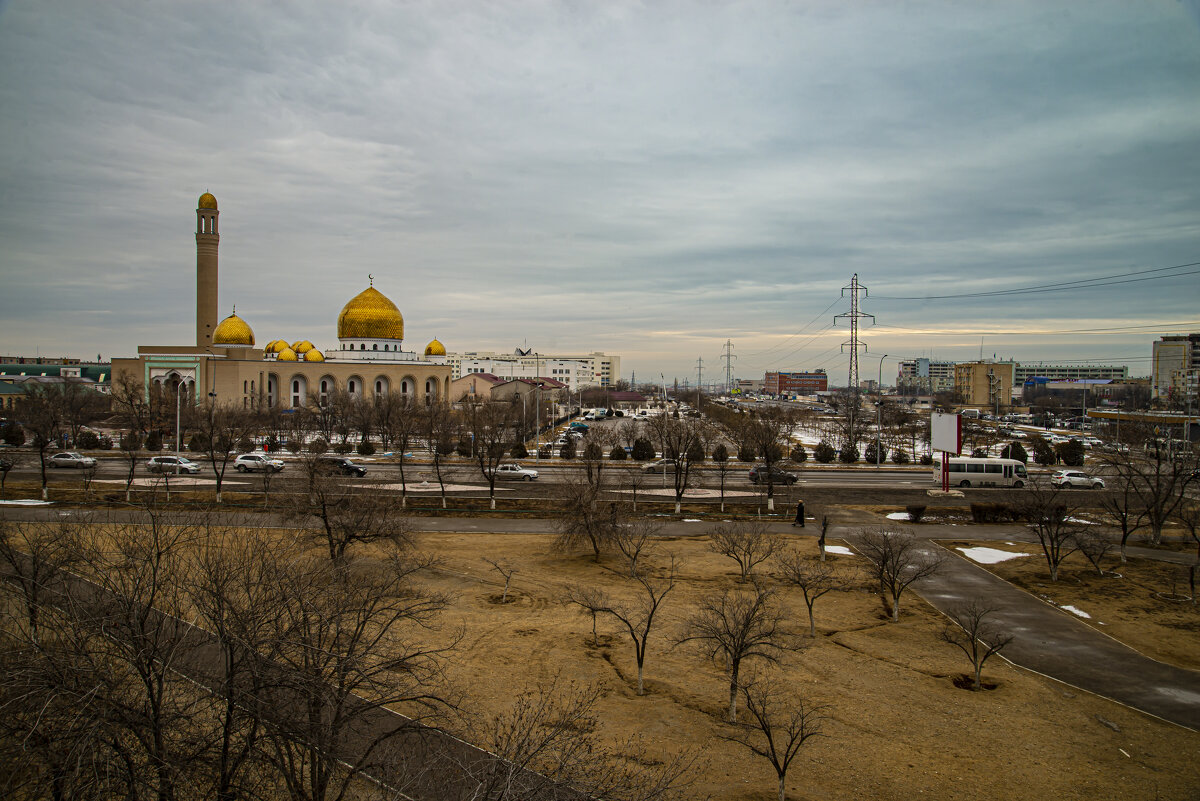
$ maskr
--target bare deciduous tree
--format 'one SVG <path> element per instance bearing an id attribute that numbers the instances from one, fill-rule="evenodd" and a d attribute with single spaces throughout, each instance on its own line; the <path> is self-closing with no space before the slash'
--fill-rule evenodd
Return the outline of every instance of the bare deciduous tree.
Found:
<path id="1" fill-rule="evenodd" d="M 795 550 L 787 549 L 778 553 L 777 558 L 780 568 L 780 579 L 801 589 L 808 610 L 810 626 L 810 637 L 816 637 L 814 606 L 817 600 L 831 591 L 847 589 L 851 584 L 850 577 L 831 563 L 810 558 Z"/>
<path id="2" fill-rule="evenodd" d="M 637 692 L 639 696 L 644 694 L 643 674 L 648 642 L 658 612 L 666 597 L 675 586 L 675 561 L 673 557 L 665 578 L 656 579 L 644 574 L 635 574 L 634 579 L 640 586 L 640 591 L 634 601 L 615 600 L 603 592 L 575 587 L 568 590 L 568 600 L 594 616 L 601 614 L 608 615 L 624 626 L 634 646 L 637 669 Z"/>
<path id="3" fill-rule="evenodd" d="M 880 592 L 890 599 L 892 621 L 898 621 L 901 595 L 915 582 L 933 575 L 940 569 L 943 559 L 940 554 L 924 550 L 913 534 L 907 531 L 871 530 L 861 530 L 856 539 L 861 553 L 872 563 L 871 574 L 879 584 Z"/>
<path id="4" fill-rule="evenodd" d="M 641 557 L 651 552 L 654 548 L 654 543 L 662 528 L 661 522 L 645 517 L 623 516 L 613 530 L 613 543 L 625 558 L 628 563 L 631 578 L 638 574 L 638 563 Z"/>
<path id="5" fill-rule="evenodd" d="M 749 589 L 726 590 L 719 595 L 709 595 L 701 600 L 699 608 L 689 619 L 678 643 L 697 642 L 710 659 L 724 663 L 729 674 L 729 721 L 735 723 L 741 666 L 752 658 L 776 663 L 786 650 L 800 648 L 799 643 L 786 626 L 783 612 L 775 604 L 773 592 L 755 581 Z"/>
<path id="6" fill-rule="evenodd" d="M 1104 557 L 1114 548 L 1114 543 L 1099 526 L 1091 526 L 1081 525 L 1075 533 L 1075 542 L 1078 549 L 1087 559 L 1099 575 L 1103 576 L 1102 563 Z"/>
<path id="7" fill-rule="evenodd" d="M 973 599 L 963 606 L 949 613 L 953 623 L 948 623 L 941 633 L 941 639 L 962 650 L 972 665 L 974 677 L 973 689 L 977 691 L 982 688 L 981 673 L 985 662 L 1012 642 L 1013 635 L 1003 630 L 989 618 L 997 611 L 980 599 Z"/>
<path id="8" fill-rule="evenodd" d="M 1037 536 L 1047 563 L 1051 581 L 1057 581 L 1060 566 L 1067 557 L 1078 549 L 1077 535 L 1083 527 L 1074 515 L 1075 509 L 1068 503 L 1063 490 L 1037 481 L 1031 481 L 1017 503 L 1018 512 L 1030 530 Z"/>
<path id="9" fill-rule="evenodd" d="M 585 543 L 592 549 L 594 561 L 599 561 L 602 551 L 610 547 L 623 517 L 615 504 L 601 504 L 602 485 L 587 481 L 585 477 L 578 475 L 567 475 L 562 486 L 556 525 L 558 535 L 556 546 L 565 550 Z"/>
<path id="10" fill-rule="evenodd" d="M 501 602 L 503 604 L 507 603 L 507 597 L 510 585 L 513 575 L 517 572 L 517 568 L 506 561 L 493 559 L 486 557 L 482 557 L 484 561 L 491 565 L 504 579 L 504 584 Z"/>
<path id="11" fill-rule="evenodd" d="M 780 683 L 757 678 L 742 688 L 745 707 L 751 718 L 725 737 L 767 760 L 777 772 L 779 801 L 786 801 L 786 775 L 801 747 L 810 739 L 824 734 L 822 724 L 827 719 L 828 705 L 812 703 L 797 693 L 786 694 L 779 689 Z"/>
<path id="12" fill-rule="evenodd" d="M 739 566 L 741 582 L 745 582 L 752 573 L 755 567 L 769 559 L 784 546 L 785 542 L 782 536 L 772 530 L 768 524 L 756 521 L 737 521 L 718 526 L 709 533 L 709 546 L 712 551 L 732 559 Z"/>
<path id="13" fill-rule="evenodd" d="M 347 558 L 347 549 L 355 543 L 390 542 L 401 551 L 413 546 L 413 531 L 410 519 L 398 508 L 391 497 L 385 494 L 366 494 L 344 484 L 324 468 L 318 455 L 302 460 L 307 487 L 306 502 L 300 502 L 291 510 L 291 517 L 307 522 L 316 522 L 317 534 L 323 541 L 333 562 L 344 563 Z"/>

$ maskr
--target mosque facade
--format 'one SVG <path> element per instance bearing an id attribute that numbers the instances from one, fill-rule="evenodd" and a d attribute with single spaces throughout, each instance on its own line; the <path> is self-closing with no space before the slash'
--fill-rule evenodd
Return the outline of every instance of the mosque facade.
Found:
<path id="1" fill-rule="evenodd" d="M 404 318 L 394 303 L 371 284 L 345 304 L 337 318 L 337 347 L 322 351 L 307 340 L 272 340 L 258 347 L 251 325 L 235 311 L 218 322 L 218 280 L 219 210 L 215 196 L 206 192 L 198 198 L 196 241 L 196 345 L 140 345 L 136 357 L 112 359 L 113 384 L 128 378 L 140 383 L 148 390 L 153 386 L 182 390 L 198 404 L 210 396 L 215 402 L 250 408 L 302 408 L 313 402 L 320 404 L 337 391 L 368 400 L 396 394 L 423 406 L 448 398 L 452 369 L 447 362 L 445 347 L 435 338 L 419 353 L 404 349 Z"/>

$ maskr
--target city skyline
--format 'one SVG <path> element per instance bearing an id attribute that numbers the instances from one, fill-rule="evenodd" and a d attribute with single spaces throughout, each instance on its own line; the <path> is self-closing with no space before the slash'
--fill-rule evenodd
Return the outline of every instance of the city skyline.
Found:
<path id="1" fill-rule="evenodd" d="M 16 355 L 131 356 L 142 343 L 192 340 L 195 198 L 209 190 L 221 201 L 221 317 L 235 306 L 259 337 L 333 342 L 336 311 L 374 277 L 404 314 L 416 348 L 436 336 L 452 351 L 599 351 L 621 355 L 623 377 L 695 381 L 698 357 L 708 377 L 724 376 L 723 345 L 732 340 L 735 376 L 760 379 L 766 371 L 826 369 L 833 385 L 845 383 L 847 326 L 831 327 L 853 273 L 868 287 L 860 378 L 894 377 L 900 359 L 1091 360 L 1147 376 L 1154 339 L 1200 329 L 1200 210 L 1194 178 L 1200 165 L 1200 20 L 1196 2 L 881 6 L 660 4 L 431 6 L 225 5 L 49 2 L 0 4 L 1 149 L 0 238 L 7 244 L 0 272 L 0 348 Z"/>

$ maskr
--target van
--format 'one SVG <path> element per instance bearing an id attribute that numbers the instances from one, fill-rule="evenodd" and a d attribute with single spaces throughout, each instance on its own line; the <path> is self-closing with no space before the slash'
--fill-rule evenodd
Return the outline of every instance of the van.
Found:
<path id="1" fill-rule="evenodd" d="M 960 412 L 960 417 L 968 419 L 980 419 L 980 411 L 977 409 L 965 409 Z"/>

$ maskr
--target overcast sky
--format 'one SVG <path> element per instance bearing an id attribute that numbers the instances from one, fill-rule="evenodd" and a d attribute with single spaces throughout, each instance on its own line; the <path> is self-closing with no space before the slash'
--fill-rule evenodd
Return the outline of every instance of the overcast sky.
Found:
<path id="1" fill-rule="evenodd" d="M 209 189 L 220 201 L 220 312 L 236 307 L 262 344 L 277 337 L 334 346 L 337 313 L 373 276 L 406 317 L 406 345 L 419 350 L 435 335 L 451 350 L 605 351 L 622 355 L 623 377 L 695 379 L 698 357 L 706 379 L 724 373 L 723 346 L 731 340 L 736 376 L 761 379 L 764 370 L 825 368 L 835 384 L 846 380 L 842 289 L 856 272 L 868 291 L 861 377 L 894 376 L 896 358 L 1098 360 L 1148 375 L 1151 342 L 1161 334 L 1200 331 L 1200 263 L 1200 233 L 1200 15 L 1197 2 L 834 3 L 830 2 L 188 2 L 18 0 L 0 5 L 0 355 L 125 356 L 142 344 L 193 343 L 196 197 Z M 966 297 L 960 296 L 1122 275 L 1092 288 Z"/>

